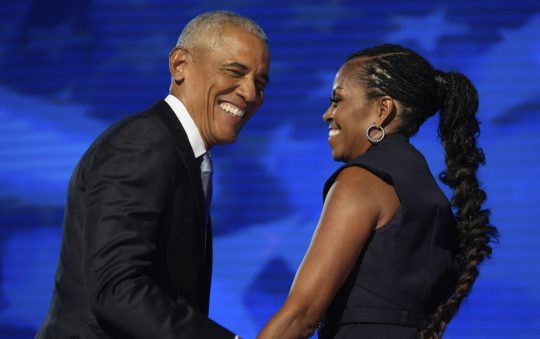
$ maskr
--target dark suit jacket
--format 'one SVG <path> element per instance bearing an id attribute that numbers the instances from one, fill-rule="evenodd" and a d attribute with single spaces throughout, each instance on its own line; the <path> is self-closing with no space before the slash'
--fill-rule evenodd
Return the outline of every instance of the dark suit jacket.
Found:
<path id="1" fill-rule="evenodd" d="M 205 236 L 212 237 L 205 225 L 205 211 L 200 170 L 185 132 L 172 110 L 163 100 L 147 111 L 123 120 L 107 130 L 93 143 L 77 165 L 69 184 L 60 258 L 50 310 L 36 338 L 233 338 L 234 334 L 207 318 L 209 301 L 211 273 L 211 239 L 205 249 Z"/>

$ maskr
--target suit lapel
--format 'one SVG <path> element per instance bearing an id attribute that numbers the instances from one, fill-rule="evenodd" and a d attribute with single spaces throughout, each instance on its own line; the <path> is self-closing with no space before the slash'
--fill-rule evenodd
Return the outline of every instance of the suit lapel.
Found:
<path id="1" fill-rule="evenodd" d="M 164 101 L 157 102 L 153 108 L 157 111 L 164 124 L 169 131 L 176 145 L 179 157 L 186 169 L 195 196 L 193 198 L 195 202 L 196 213 L 198 218 L 199 229 L 204 230 L 205 226 L 205 210 L 204 195 L 202 185 L 200 167 L 195 157 L 187 135 L 177 117 L 168 104 Z M 201 242 L 203 242 L 205 236 L 205 232 L 201 232 Z"/>

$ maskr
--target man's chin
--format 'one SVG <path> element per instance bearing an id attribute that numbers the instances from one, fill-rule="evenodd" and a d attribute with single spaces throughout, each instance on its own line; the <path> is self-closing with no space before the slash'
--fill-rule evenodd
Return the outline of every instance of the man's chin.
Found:
<path id="1" fill-rule="evenodd" d="M 234 143 L 237 139 L 238 137 L 238 133 L 231 133 L 231 134 L 223 136 L 218 140 L 218 144 L 230 144 Z"/>
<path id="2" fill-rule="evenodd" d="M 229 144 L 234 143 L 237 139 L 243 126 L 244 125 L 235 120 L 235 123 L 230 123 L 232 122 L 228 120 L 222 121 L 224 120 L 217 120 L 214 124 L 213 133 L 215 144 Z"/>

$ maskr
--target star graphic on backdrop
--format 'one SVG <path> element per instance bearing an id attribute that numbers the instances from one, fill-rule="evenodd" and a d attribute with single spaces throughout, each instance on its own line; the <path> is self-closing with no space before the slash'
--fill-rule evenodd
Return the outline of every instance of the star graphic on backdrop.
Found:
<path id="1" fill-rule="evenodd" d="M 317 74 L 318 85 L 314 86 L 313 90 L 309 91 L 307 95 L 307 100 L 311 100 L 319 98 L 329 98 L 331 94 L 333 83 L 337 70 L 332 71 L 318 71 Z"/>
<path id="2" fill-rule="evenodd" d="M 53 59 L 59 59 L 66 53 L 65 51 L 76 46 L 79 48 L 82 46 L 89 46 L 91 42 L 91 38 L 89 32 L 79 31 L 75 29 L 76 24 L 70 19 L 53 26 L 47 27 L 30 27 L 27 32 L 28 36 L 28 41 L 26 48 L 31 51 L 46 51 L 46 54 Z"/>
<path id="3" fill-rule="evenodd" d="M 289 8 L 296 14 L 291 20 L 286 21 L 286 26 L 289 28 L 307 26 L 321 34 L 326 33 L 330 34 L 336 22 L 352 15 L 350 10 L 343 4 L 341 0 L 336 0 L 321 4 L 312 4 L 306 5 L 304 2 L 292 3 Z M 313 22 L 317 22 L 314 26 Z"/>
<path id="4" fill-rule="evenodd" d="M 88 106 L 71 103 L 58 103 L 54 101 L 18 93 L 0 85 L 0 98 L 10 98 L 0 103 L 0 118 L 3 122 L 0 126 L 0 185 L 0 197 L 16 197 L 29 204 L 52 204 L 63 205 L 65 201 L 65 188 L 71 172 L 79 159 L 95 136 L 105 128 L 104 124 L 100 121 L 87 116 Z"/>
<path id="5" fill-rule="evenodd" d="M 491 47 L 486 53 L 472 58 L 469 74 L 479 92 L 480 102 L 480 114 L 490 120 L 497 123 L 516 123 L 522 119 L 531 120 L 530 112 L 540 113 L 537 109 L 540 96 L 540 88 L 535 84 L 540 74 L 540 44 L 537 38 L 540 31 L 540 15 L 532 17 L 526 25 L 513 29 L 501 30 L 502 39 Z M 530 43 L 523 37 L 531 37 L 530 41 L 536 40 L 535 43 Z"/>
<path id="6" fill-rule="evenodd" d="M 161 68 L 162 59 L 164 55 L 167 55 L 172 47 L 170 37 L 165 33 L 158 33 L 146 37 L 134 36 L 124 38 L 125 42 L 133 39 L 129 49 L 128 48 L 116 51 L 112 57 L 106 59 L 101 66 L 104 71 L 114 70 L 118 65 L 127 63 L 142 74 L 152 75 L 156 71 L 157 63 Z"/>
<path id="7" fill-rule="evenodd" d="M 254 281 L 262 272 L 267 263 L 272 260 L 279 260 L 287 265 L 291 272 L 295 272 L 307 249 L 317 221 L 297 214 L 280 220 L 274 220 L 267 223 L 255 225 L 241 232 L 218 238 L 214 240 L 214 257 L 212 291 L 210 310 L 222 309 L 227 311 L 211 314 L 216 320 L 230 328 L 243 329 L 242 336 L 254 337 L 258 330 L 257 321 L 262 319 L 254 319 L 249 308 L 245 303 L 245 294 Z M 289 287 L 293 280 L 285 282 Z M 281 301 L 276 299 L 276 308 Z M 242 249 L 239 248 L 238 244 L 242 244 Z M 226 309 L 222 305 L 227 305 Z"/>
<path id="8" fill-rule="evenodd" d="M 449 22 L 445 9 L 440 9 L 424 16 L 396 16 L 393 21 L 398 25 L 398 29 L 394 32 L 387 35 L 385 40 L 399 42 L 408 41 L 413 40 L 426 51 L 431 52 L 435 49 L 438 41 L 441 37 L 446 36 L 457 35 L 466 33 L 469 29 L 464 25 Z"/>
<path id="9" fill-rule="evenodd" d="M 311 150 L 313 146 L 311 141 L 302 139 L 295 135 L 296 131 L 295 127 L 292 121 L 288 121 L 270 131 L 269 136 L 268 147 L 264 157 L 259 157 L 258 160 L 270 174 L 282 177 L 284 175 L 283 170 L 287 165 L 286 162 L 290 161 L 290 157 L 295 154 L 305 154 Z"/>

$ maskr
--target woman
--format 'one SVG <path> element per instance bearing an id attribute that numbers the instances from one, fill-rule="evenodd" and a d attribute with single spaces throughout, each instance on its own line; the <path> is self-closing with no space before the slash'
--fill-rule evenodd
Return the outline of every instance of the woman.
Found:
<path id="1" fill-rule="evenodd" d="M 490 243 L 497 235 L 496 228 L 489 224 L 489 211 L 481 208 L 486 196 L 475 175 L 479 165 L 484 163 L 484 153 L 475 145 L 480 126 L 475 116 L 478 105 L 477 92 L 468 79 L 460 73 L 437 71 L 417 53 L 397 45 L 383 45 L 364 50 L 351 56 L 336 75 L 330 106 L 322 118 L 329 124 L 329 140 L 334 160 L 346 162 L 328 180 L 324 189 L 325 202 L 317 229 L 285 303 L 260 333 L 258 338 L 307 338 L 319 327 L 319 338 L 439 338 L 471 288 L 478 274 L 478 266 L 491 252 Z M 438 111 L 440 115 L 439 134 L 445 150 L 447 168 L 439 177 L 454 191 L 450 203 L 437 185 L 422 155 L 408 141 L 425 121 Z"/>

